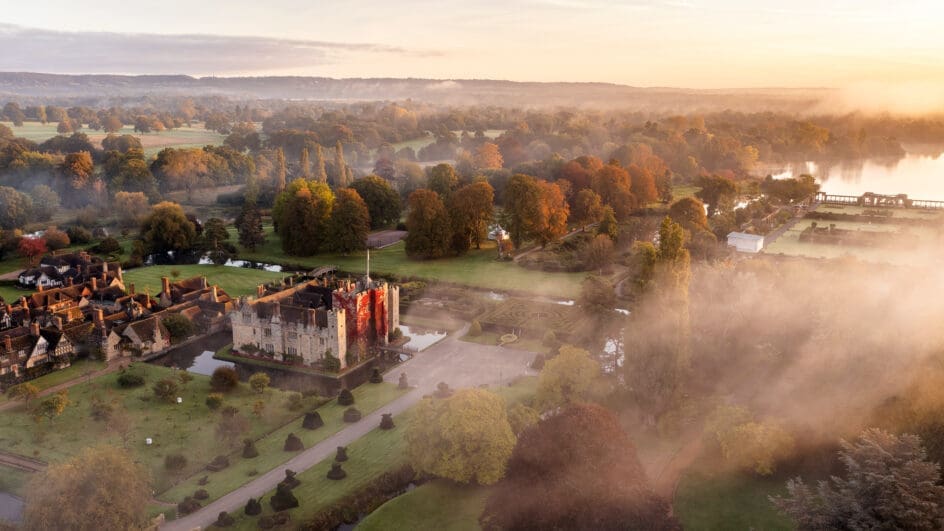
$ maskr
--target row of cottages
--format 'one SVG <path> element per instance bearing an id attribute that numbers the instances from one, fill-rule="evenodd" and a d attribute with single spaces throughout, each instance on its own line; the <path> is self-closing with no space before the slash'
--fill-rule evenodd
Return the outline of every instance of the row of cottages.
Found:
<path id="1" fill-rule="evenodd" d="M 234 300 L 217 287 L 208 285 L 203 276 L 172 283 L 166 278 L 162 279 L 162 290 L 155 298 L 148 293 L 136 293 L 132 283 L 127 291 L 119 282 L 105 282 L 93 277 L 89 282 L 35 292 L 30 296 L 0 307 L 0 383 L 9 383 L 29 379 L 69 365 L 72 358 L 81 353 L 96 352 L 105 360 L 160 353 L 171 346 L 169 333 L 162 321 L 169 313 L 180 313 L 196 324 L 200 331 L 214 331 L 222 329 L 227 323 L 226 314 L 233 309 Z"/>
<path id="2" fill-rule="evenodd" d="M 279 361 L 319 366 L 329 357 L 338 359 L 341 371 L 357 361 L 356 357 L 365 355 L 359 347 L 352 352 L 352 345 L 387 345 L 391 331 L 399 327 L 399 287 L 385 282 L 376 282 L 367 277 L 355 283 L 348 280 L 330 280 L 325 277 L 288 287 L 268 288 L 259 285 L 256 298 L 240 298 L 238 309 L 230 315 L 234 347 L 240 355 L 259 355 Z"/>
<path id="3" fill-rule="evenodd" d="M 22 288 L 39 290 L 73 285 L 88 282 L 93 277 L 108 282 L 121 276 L 121 267 L 119 262 L 107 262 L 84 251 L 72 253 L 54 253 L 42 257 L 38 267 L 27 269 L 20 273 L 18 277 L 18 282 Z"/>

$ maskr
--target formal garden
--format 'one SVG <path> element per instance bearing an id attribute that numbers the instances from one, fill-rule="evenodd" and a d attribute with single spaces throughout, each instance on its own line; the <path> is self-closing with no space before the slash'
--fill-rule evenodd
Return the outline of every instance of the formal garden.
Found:
<path id="1" fill-rule="evenodd" d="M 86 447 L 104 444 L 127 448 L 149 471 L 153 488 L 160 498 L 174 503 L 193 492 L 203 476 L 209 475 L 213 480 L 204 487 L 215 498 L 250 480 L 256 471 L 265 471 L 292 457 L 281 448 L 288 433 L 295 433 L 307 447 L 343 428 L 343 408 L 318 395 L 284 391 L 263 385 L 240 382 L 232 370 L 223 378 L 204 376 L 150 364 L 134 363 L 123 369 L 78 383 L 60 393 L 32 399 L 28 404 L 21 402 L 0 412 L 0 450 L 48 462 L 57 462 L 71 457 Z M 353 393 L 363 411 L 372 411 L 403 393 L 390 383 L 358 387 Z M 316 410 L 322 417 L 325 426 L 318 432 L 302 429 L 305 413 Z M 259 454 L 251 465 L 239 461 L 247 439 L 253 442 Z M 4 490 L 17 490 L 28 475 L 5 479 Z M 43 379 L 63 380 L 58 372 L 33 381 L 39 389 L 55 384 Z M 80 377 L 99 365 L 78 363 Z M 221 469 L 215 473 L 206 471 L 208 466 Z M 220 467 L 226 460 L 234 464 L 230 467 Z"/>
<path id="2" fill-rule="evenodd" d="M 299 505 L 279 511 L 273 509 L 272 498 L 281 497 L 276 489 L 261 497 L 261 512 L 247 515 L 245 509 L 233 515 L 235 529 L 252 530 L 262 528 L 280 519 L 317 529 L 331 528 L 342 522 L 354 522 L 361 516 L 391 504 L 398 504 L 407 495 L 394 497 L 413 483 L 422 483 L 424 478 L 419 477 L 409 465 L 405 435 L 411 419 L 416 413 L 417 405 L 391 418 L 389 424 L 382 423 L 365 435 L 349 445 L 341 452 L 294 476 L 293 486 L 288 489 Z M 484 497 L 482 490 L 460 488 L 453 493 L 463 495 L 453 501 L 464 508 L 462 514 L 446 515 L 441 507 L 431 514 L 415 514 L 411 518 L 431 518 L 437 514 L 455 521 L 458 529 L 477 528 L 477 520 Z M 538 378 L 526 377 L 505 386 L 492 388 L 493 392 L 501 396 L 505 404 L 531 403 L 535 396 Z M 334 470 L 343 470 L 342 477 L 330 473 Z M 446 489 L 450 483 L 435 481 L 432 485 L 446 484 Z M 418 509 L 426 509 L 429 505 L 422 505 Z M 385 500 L 393 498 L 382 506 Z"/>

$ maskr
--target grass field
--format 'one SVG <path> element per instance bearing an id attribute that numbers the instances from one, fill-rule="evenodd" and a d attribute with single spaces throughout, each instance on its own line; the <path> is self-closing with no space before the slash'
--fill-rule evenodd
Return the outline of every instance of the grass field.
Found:
<path id="1" fill-rule="evenodd" d="M 391 500 L 369 515 L 359 523 L 356 529 L 360 531 L 383 531 L 393 529 L 413 530 L 472 531 L 479 530 L 478 519 L 484 508 L 489 489 L 484 487 L 460 485 L 444 480 L 433 480 L 418 487 L 412 491 Z"/>
<path id="2" fill-rule="evenodd" d="M 71 403 L 60 417 L 37 424 L 23 404 L 0 414 L 0 449 L 51 462 L 67 459 L 84 448 L 98 444 L 123 445 L 119 435 L 91 417 L 91 398 L 95 396 L 120 405 L 127 411 L 130 422 L 128 449 L 150 471 L 156 493 L 167 489 L 176 478 L 163 467 L 164 456 L 179 452 L 187 457 L 188 465 L 178 476 L 185 477 L 197 472 L 215 456 L 229 451 L 216 437 L 215 430 L 218 414 L 208 409 L 204 402 L 209 390 L 208 377 L 193 374 L 194 379 L 177 393 L 183 400 L 182 404 L 158 402 L 150 387 L 160 379 L 174 375 L 173 369 L 147 364 L 135 364 L 132 370 L 147 378 L 144 386 L 132 389 L 121 389 L 117 384 L 118 373 L 112 373 L 71 387 L 68 392 Z M 301 413 L 288 411 L 284 406 L 287 393 L 271 388 L 262 396 L 253 393 L 244 383 L 239 388 L 226 396 L 224 403 L 235 407 L 251 420 L 247 437 L 258 438 L 286 424 Z M 252 415 L 252 405 L 261 398 L 265 404 L 261 416 Z M 145 444 L 147 436 L 154 440 L 152 447 Z"/>
<path id="3" fill-rule="evenodd" d="M 284 452 L 283 445 L 288 434 L 293 433 L 302 440 L 306 448 L 310 447 L 338 432 L 347 425 L 342 420 L 343 411 L 348 407 L 338 405 L 335 399 L 317 408 L 324 422 L 324 426 L 315 430 L 307 430 L 302 427 L 302 418 L 298 418 L 256 441 L 256 447 L 261 455 L 252 459 L 244 459 L 240 457 L 231 460 L 231 466 L 219 472 L 211 473 L 199 473 L 158 496 L 163 501 L 176 503 L 200 488 L 205 488 L 211 497 L 203 504 L 210 502 L 252 480 L 251 471 L 262 473 L 278 466 L 295 456 L 295 452 Z M 405 393 L 392 384 L 382 384 L 364 384 L 354 390 L 355 405 L 365 416 Z M 198 486 L 197 481 L 204 475 L 208 475 L 210 482 L 205 486 Z"/>
<path id="4" fill-rule="evenodd" d="M 152 156 L 165 147 L 185 148 L 190 147 L 202 147 L 206 145 L 221 145 L 225 137 L 217 132 L 204 129 L 202 124 L 177 129 L 143 134 L 134 132 L 133 126 L 125 126 L 117 134 L 127 134 L 135 136 L 141 140 L 146 156 Z M 58 135 L 57 130 L 58 123 L 25 122 L 23 126 L 17 127 L 9 122 L 0 122 L 12 129 L 15 136 L 25 138 L 39 143 Z M 84 129 L 78 131 L 87 134 L 91 142 L 101 148 L 101 141 L 107 134 L 103 132 Z"/>
<path id="5" fill-rule="evenodd" d="M 89 371 L 95 371 L 104 367 L 105 363 L 100 361 L 84 359 L 74 361 L 68 368 L 55 371 L 51 373 L 32 380 L 28 382 L 37 387 L 40 391 L 83 376 Z M 0 395 L 0 403 L 7 400 L 6 395 Z"/>
<path id="6" fill-rule="evenodd" d="M 793 529 L 791 523 L 783 516 L 777 513 L 767 496 L 785 494 L 785 482 L 781 479 L 759 478 L 753 475 L 730 473 L 719 475 L 692 470 L 682 477 L 673 504 L 674 512 L 685 530 L 710 531 L 734 529 L 753 529 L 771 531 Z"/>
<path id="7" fill-rule="evenodd" d="M 687 197 L 693 197 L 701 188 L 697 186 L 689 185 L 678 185 L 672 187 L 673 201 L 681 199 Z"/>
<path id="8" fill-rule="evenodd" d="M 124 281 L 126 286 L 133 282 L 137 292 L 144 292 L 147 287 L 152 295 L 159 293 L 161 288 L 161 278 L 166 276 L 174 281 L 171 271 L 178 271 L 179 275 L 176 280 L 181 280 L 197 276 L 206 276 L 210 284 L 216 284 L 233 297 L 255 294 L 257 285 L 280 279 L 285 275 L 257 269 L 210 265 L 162 265 L 138 268 L 130 270 L 124 272 Z"/>
<path id="9" fill-rule="evenodd" d="M 413 260 L 406 256 L 404 243 L 400 242 L 392 246 L 371 252 L 371 271 L 375 272 L 447 282 L 487 289 L 519 291 L 549 296 L 574 298 L 579 294 L 581 281 L 587 276 L 582 273 L 550 273 L 526 270 L 511 262 L 497 261 L 494 242 L 483 243 L 481 250 L 471 250 L 466 255 L 434 260 Z M 239 258 L 266 263 L 291 263 L 313 268 L 322 265 L 335 265 L 345 271 L 358 273 L 365 270 L 366 260 L 365 253 L 361 252 L 345 256 L 334 254 L 321 254 L 310 257 L 288 257 L 282 252 L 279 237 L 273 233 L 270 225 L 266 228 L 267 242 L 254 253 L 242 252 Z"/>

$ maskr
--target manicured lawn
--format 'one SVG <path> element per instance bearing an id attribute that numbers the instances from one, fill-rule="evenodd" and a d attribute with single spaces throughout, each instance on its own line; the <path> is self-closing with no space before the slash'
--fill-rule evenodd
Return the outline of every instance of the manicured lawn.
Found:
<path id="1" fill-rule="evenodd" d="M 391 529 L 458 531 L 472 531 L 480 529 L 478 519 L 482 512 L 490 490 L 484 487 L 459 485 L 445 480 L 434 480 L 420 486 L 412 491 L 391 500 L 369 515 L 357 525 L 357 531 L 383 531 Z"/>
<path id="2" fill-rule="evenodd" d="M 792 529 L 791 522 L 777 513 L 767 496 L 785 494 L 785 483 L 783 479 L 758 478 L 752 475 L 737 473 L 722 473 L 714 474 L 695 470 L 687 473 L 682 477 L 674 501 L 674 512 L 685 530 L 755 529 L 768 531 Z"/>
<path id="3" fill-rule="evenodd" d="M 2 297 L 5 302 L 12 303 L 21 297 L 31 295 L 32 291 L 19 289 L 12 285 L 6 284 L 0 284 L 0 297 Z"/>
<path id="4" fill-rule="evenodd" d="M 331 467 L 333 457 L 325 460 L 296 476 L 302 483 L 292 491 L 301 503 L 299 507 L 288 511 L 291 515 L 291 520 L 297 524 L 313 516 L 345 496 L 357 491 L 379 475 L 405 462 L 406 444 L 404 438 L 405 427 L 412 410 L 395 417 L 396 427 L 391 430 L 376 429 L 348 446 L 348 454 L 349 460 L 343 463 L 343 469 L 348 473 L 345 479 L 336 481 L 327 479 L 326 474 Z M 250 517 L 240 513 L 232 516 L 237 518 L 235 529 L 258 530 L 257 522 L 260 516 Z M 273 514 L 268 501 L 275 491 L 264 496 L 262 515 Z"/>
<path id="5" fill-rule="evenodd" d="M 346 426 L 342 419 L 343 411 L 349 406 L 340 406 L 335 399 L 317 408 L 324 422 L 324 426 L 315 430 L 307 430 L 302 427 L 302 417 L 297 418 L 255 442 L 260 456 L 250 459 L 245 459 L 238 455 L 231 457 L 231 466 L 219 472 L 199 472 L 171 489 L 159 495 L 159 500 L 176 503 L 200 488 L 206 489 L 210 496 L 204 505 L 226 494 L 252 480 L 251 471 L 263 473 L 281 464 L 295 456 L 296 452 L 284 452 L 283 445 L 288 434 L 293 433 L 299 437 L 307 448 L 312 446 L 336 433 Z M 356 406 L 365 416 L 405 393 L 392 384 L 362 384 L 353 391 Z M 196 482 L 205 475 L 209 476 L 209 484 L 200 487 Z"/>
<path id="6" fill-rule="evenodd" d="M 89 371 L 96 371 L 104 367 L 105 363 L 101 361 L 86 359 L 81 359 L 75 361 L 67 368 L 53 372 L 29 381 L 29 382 L 37 387 L 40 391 L 83 376 Z M 0 397 L 0 402 L 6 401 L 6 396 Z"/>
<path id="7" fill-rule="evenodd" d="M 182 404 L 159 402 L 150 387 L 160 379 L 175 375 L 171 368 L 138 363 L 131 370 L 146 377 L 146 385 L 132 389 L 123 389 L 117 386 L 118 373 L 112 373 L 69 388 L 68 395 L 71 403 L 60 417 L 36 424 L 23 405 L 0 413 L 0 449 L 51 462 L 67 459 L 84 448 L 99 444 L 123 445 L 117 430 L 109 430 L 104 423 L 91 419 L 91 398 L 96 396 L 124 407 L 130 420 L 128 449 L 150 471 L 155 492 L 160 492 L 168 488 L 177 478 L 163 468 L 164 456 L 179 453 L 187 456 L 188 464 L 178 477 L 187 477 L 202 469 L 212 458 L 230 450 L 216 438 L 215 429 L 219 414 L 206 408 L 205 399 L 209 391 L 209 377 L 193 374 L 193 380 L 177 393 L 183 400 Z M 301 413 L 288 411 L 284 405 L 287 393 L 271 388 L 261 396 L 254 393 L 243 383 L 226 396 L 223 404 L 235 407 L 249 419 L 249 430 L 244 436 L 256 439 L 296 418 Z M 253 414 L 253 404 L 261 399 L 265 405 L 259 417 Z M 144 444 L 147 437 L 154 439 L 152 447 Z"/>
<path id="8" fill-rule="evenodd" d="M 574 298 L 579 294 L 581 281 L 587 276 L 582 273 L 549 273 L 524 269 L 511 262 L 497 260 L 494 242 L 485 242 L 480 250 L 471 249 L 466 255 L 434 260 L 413 260 L 406 256 L 404 243 L 400 242 L 392 246 L 371 252 L 371 271 L 375 272 L 447 282 L 481 288 L 508 291 L 519 291 L 549 296 Z M 240 258 L 267 263 L 291 263 L 313 268 L 322 265 L 334 265 L 349 273 L 359 273 L 365 271 L 366 255 L 362 252 L 345 256 L 333 254 L 321 254 L 310 257 L 294 257 L 285 255 L 281 249 L 279 238 L 271 232 L 271 227 L 267 227 L 267 242 L 253 253 L 241 252 Z"/>
<path id="9" fill-rule="evenodd" d="M 196 276 L 206 276 L 210 285 L 217 284 L 227 293 L 234 297 L 255 294 L 257 285 L 284 278 L 284 274 L 265 271 L 257 269 L 209 265 L 163 265 L 138 268 L 124 272 L 124 281 L 126 286 L 133 282 L 137 292 L 144 292 L 148 287 L 152 296 L 158 294 L 161 288 L 161 277 L 169 277 L 171 281 L 187 279 Z M 172 275 L 171 271 L 178 271 L 179 275 L 175 280 Z"/>

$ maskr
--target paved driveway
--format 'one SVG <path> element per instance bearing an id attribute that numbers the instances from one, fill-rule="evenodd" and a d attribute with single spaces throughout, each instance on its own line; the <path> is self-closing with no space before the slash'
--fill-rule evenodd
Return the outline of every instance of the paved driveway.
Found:
<path id="1" fill-rule="evenodd" d="M 527 366 L 534 355 L 527 352 L 458 341 L 468 331 L 465 327 L 385 375 L 386 382 L 398 383 L 400 373 L 406 373 L 413 390 L 319 443 L 305 450 L 290 460 L 192 514 L 163 524 L 160 529 L 171 531 L 186 531 L 211 525 L 221 511 L 234 512 L 241 511 L 249 497 L 257 498 L 274 489 L 284 478 L 286 469 L 301 472 L 334 455 L 337 446 L 346 446 L 379 426 L 381 415 L 385 413 L 399 414 L 413 405 L 435 389 L 439 382 L 445 382 L 455 389 L 509 381 L 513 377 L 529 373 Z"/>

